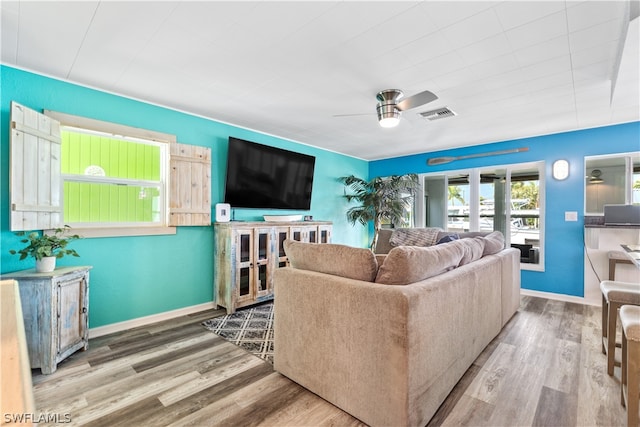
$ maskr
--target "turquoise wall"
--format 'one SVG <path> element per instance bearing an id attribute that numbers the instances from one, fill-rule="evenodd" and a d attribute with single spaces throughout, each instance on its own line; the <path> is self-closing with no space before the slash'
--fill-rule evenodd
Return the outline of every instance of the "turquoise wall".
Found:
<path id="1" fill-rule="evenodd" d="M 584 189 L 585 183 L 584 156 L 640 151 L 640 122 L 501 142 L 446 151 L 435 152 L 370 162 L 369 177 L 411 173 L 427 173 L 525 162 L 544 161 L 546 166 L 545 272 L 522 271 L 522 287 L 526 289 L 582 297 L 584 284 L 584 257 L 583 252 L 584 230 Z M 428 166 L 426 162 L 430 157 L 457 156 L 514 148 L 529 147 L 528 152 L 457 161 L 439 166 Z M 567 180 L 557 181 L 552 178 L 551 169 L 553 161 L 566 158 L 570 164 L 570 175 Z M 578 211 L 578 222 L 564 222 L 565 211 Z"/>
<path id="2" fill-rule="evenodd" d="M 4 273 L 35 267 L 32 260 L 18 261 L 18 257 L 8 254 L 9 249 L 21 247 L 19 240 L 9 229 L 9 140 L 10 102 L 15 101 L 37 111 L 47 109 L 177 135 L 178 142 L 210 147 L 212 151 L 212 205 L 223 200 L 228 135 L 316 156 L 316 165 L 311 210 L 303 212 L 256 210 L 235 210 L 235 220 L 261 219 L 263 214 L 303 213 L 313 215 L 314 219 L 334 221 L 333 242 L 364 247 L 368 244 L 368 230 L 360 225 L 352 226 L 345 221 L 346 203 L 343 198 L 343 186 L 336 181 L 338 177 L 351 174 L 367 178 L 368 162 L 188 114 L 72 84 L 5 66 L 0 66 L 0 184 L 1 188 L 0 211 L 0 272 Z M 92 265 L 90 291 L 90 327 L 97 327 L 212 301 L 213 295 L 213 232 L 212 227 L 178 227 L 176 235 L 84 239 L 72 244 L 82 258 L 62 258 L 58 265 Z"/>

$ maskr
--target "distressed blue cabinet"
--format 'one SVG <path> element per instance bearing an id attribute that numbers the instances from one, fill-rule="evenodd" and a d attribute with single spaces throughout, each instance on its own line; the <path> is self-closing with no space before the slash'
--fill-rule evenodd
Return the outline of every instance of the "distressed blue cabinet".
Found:
<path id="1" fill-rule="evenodd" d="M 40 368 L 43 374 L 49 374 L 55 372 L 58 363 L 76 351 L 88 349 L 88 326 L 89 266 L 61 267 L 47 273 L 36 273 L 34 269 L 20 271 L 2 275 L 2 279 L 13 279 L 18 281 L 22 305 L 27 346 L 31 368 Z"/>

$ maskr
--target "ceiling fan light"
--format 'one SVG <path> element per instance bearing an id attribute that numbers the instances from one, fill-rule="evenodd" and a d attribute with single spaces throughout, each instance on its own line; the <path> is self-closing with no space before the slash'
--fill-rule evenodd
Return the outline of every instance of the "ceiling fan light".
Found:
<path id="1" fill-rule="evenodd" d="M 400 112 L 394 105 L 390 104 L 379 104 L 377 107 L 377 113 L 380 126 L 384 128 L 390 128 L 394 127 L 398 125 L 400 120 Z"/>
<path id="2" fill-rule="evenodd" d="M 379 120 L 379 123 L 381 127 L 385 128 L 389 128 L 396 127 L 399 123 L 399 117 L 387 117 Z"/>

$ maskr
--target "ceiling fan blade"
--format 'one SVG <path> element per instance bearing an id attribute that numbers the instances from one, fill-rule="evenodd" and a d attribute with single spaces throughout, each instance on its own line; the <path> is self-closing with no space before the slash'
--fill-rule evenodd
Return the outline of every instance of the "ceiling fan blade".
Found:
<path id="1" fill-rule="evenodd" d="M 332 115 L 332 117 L 345 117 L 362 116 L 366 116 L 375 115 L 375 113 L 357 113 L 355 114 L 340 114 Z"/>
<path id="2" fill-rule="evenodd" d="M 401 111 L 403 111 L 417 107 L 421 105 L 426 104 L 435 100 L 439 98 L 435 94 L 429 91 L 423 91 L 407 98 L 397 103 L 397 108 Z"/>

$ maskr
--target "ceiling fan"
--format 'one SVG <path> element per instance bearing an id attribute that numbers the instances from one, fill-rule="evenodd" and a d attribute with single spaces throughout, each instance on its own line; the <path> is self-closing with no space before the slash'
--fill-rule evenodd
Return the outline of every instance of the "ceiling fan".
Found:
<path id="1" fill-rule="evenodd" d="M 380 126 L 387 128 L 398 126 L 401 112 L 407 110 L 423 105 L 438 99 L 436 95 L 429 91 L 424 91 L 403 99 L 403 92 L 398 89 L 388 89 L 379 92 L 376 96 L 378 103 L 376 109 Z"/>

